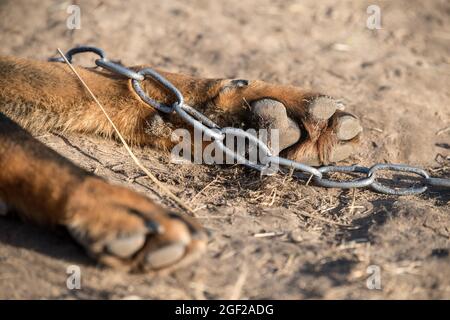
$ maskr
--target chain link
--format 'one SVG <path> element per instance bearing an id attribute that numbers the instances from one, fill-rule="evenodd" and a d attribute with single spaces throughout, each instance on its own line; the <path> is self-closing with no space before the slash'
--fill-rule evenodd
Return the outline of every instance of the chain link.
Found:
<path id="1" fill-rule="evenodd" d="M 72 62 L 73 55 L 75 55 L 79 53 L 83 53 L 90 52 L 97 54 L 102 59 L 106 59 L 106 55 L 102 49 L 96 47 L 86 46 L 79 46 L 81 47 L 76 47 L 69 50 L 65 55 L 67 59 L 71 64 Z M 49 58 L 48 60 L 52 62 L 65 62 L 63 58 L 61 57 L 57 57 L 55 58 Z"/>
<path id="2" fill-rule="evenodd" d="M 161 75 L 151 68 L 145 68 L 136 72 L 119 64 L 108 60 L 103 50 L 95 47 L 88 47 L 84 46 L 71 49 L 65 54 L 70 63 L 74 54 L 86 52 L 93 52 L 101 57 L 94 62 L 99 66 L 119 75 L 129 78 L 135 91 L 143 101 L 158 110 L 165 113 L 176 112 L 182 119 L 207 136 L 214 139 L 214 142 L 218 148 L 234 161 L 265 173 L 273 165 L 290 168 L 310 175 L 314 184 L 321 187 L 347 189 L 368 187 L 377 192 L 392 195 L 409 195 L 423 193 L 430 187 L 444 188 L 450 190 L 450 179 L 430 177 L 428 173 L 423 169 L 407 165 L 397 164 L 377 164 L 369 168 L 355 165 L 351 166 L 325 166 L 316 168 L 288 159 L 272 155 L 270 149 L 264 142 L 253 135 L 241 129 L 228 127 L 222 128 L 197 110 L 185 104 L 183 96 L 175 86 Z M 419 184 L 403 188 L 384 185 L 379 181 L 378 172 L 382 170 L 415 174 L 420 176 Z M 148 75 L 171 92 L 177 101 L 169 106 L 150 98 L 141 87 L 141 83 Z M 261 158 L 259 160 L 249 159 L 235 151 L 228 148 L 224 142 L 226 135 L 243 138 L 259 148 Z M 366 175 L 360 178 L 348 181 L 341 181 L 328 179 L 323 176 L 330 173 L 361 174 Z M 51 58 L 49 61 L 64 62 L 63 58 Z M 394 183 L 401 179 L 383 179 Z"/>
<path id="3" fill-rule="evenodd" d="M 349 181 L 338 181 L 315 177 L 313 180 L 316 185 L 329 188 L 339 188 L 343 189 L 356 188 L 360 188 L 369 186 L 374 183 L 375 177 L 372 175 L 368 176 L 370 169 L 365 167 L 359 166 L 353 165 L 355 166 L 325 166 L 318 169 L 322 174 L 327 173 L 359 173 L 366 174 L 367 177 L 355 180 Z"/>

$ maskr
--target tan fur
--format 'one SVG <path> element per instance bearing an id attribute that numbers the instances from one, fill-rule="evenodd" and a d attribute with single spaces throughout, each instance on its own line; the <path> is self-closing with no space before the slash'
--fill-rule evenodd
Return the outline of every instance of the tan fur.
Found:
<path id="1" fill-rule="evenodd" d="M 150 247 L 170 241 L 180 241 L 181 237 L 190 237 L 189 252 L 200 251 L 205 245 L 205 239 L 195 240 L 192 230 L 202 230 L 195 222 L 189 221 L 180 222 L 172 217 L 163 209 L 146 198 L 124 188 L 111 185 L 81 169 L 43 145 L 22 129 L 26 129 L 34 133 L 45 131 L 75 132 L 101 135 L 108 138 L 115 137 L 113 130 L 104 116 L 65 64 L 21 59 L 13 57 L 0 57 L 0 169 L 0 199 L 16 210 L 25 219 L 43 225 L 65 225 L 74 237 L 86 247 L 89 253 L 106 264 L 134 270 L 145 269 L 141 257 L 143 250 L 132 259 L 122 260 L 102 252 L 106 240 L 118 234 L 143 230 L 146 220 L 157 221 L 165 227 L 165 234 L 158 236 L 145 246 Z M 298 122 L 308 134 L 307 138 L 286 150 L 285 154 L 294 159 L 300 159 L 311 154 L 319 154 L 321 160 L 325 163 L 330 149 L 336 141 L 327 122 L 316 121 L 309 116 L 307 108 L 309 101 L 320 95 L 290 86 L 273 85 L 260 81 L 250 81 L 248 85 L 237 86 L 235 81 L 223 79 L 200 79 L 187 76 L 159 71 L 181 91 L 187 104 L 193 106 L 222 125 L 248 118 L 248 103 L 265 98 L 277 100 L 285 105 L 289 116 Z M 81 68 L 76 69 L 104 106 L 123 135 L 129 142 L 140 145 L 146 144 L 166 150 L 171 148 L 170 131 L 186 125 L 176 114 L 162 115 L 141 101 L 132 88 L 130 80 L 102 70 Z M 148 95 L 161 102 L 170 103 L 174 100 L 167 91 L 150 79 L 145 79 L 142 86 Z M 158 121 L 158 117 L 162 117 L 164 121 Z M 136 211 L 139 215 L 129 214 Z"/>

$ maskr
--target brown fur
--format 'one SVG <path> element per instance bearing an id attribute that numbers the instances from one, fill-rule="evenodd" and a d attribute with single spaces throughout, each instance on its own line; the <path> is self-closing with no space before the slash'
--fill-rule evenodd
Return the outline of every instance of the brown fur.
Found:
<path id="1" fill-rule="evenodd" d="M 146 198 L 124 188 L 110 185 L 101 179 L 86 172 L 37 141 L 22 128 L 33 132 L 52 131 L 98 134 L 108 138 L 116 136 L 107 120 L 65 64 L 21 59 L 13 57 L 0 57 L 0 169 L 0 199 L 14 209 L 25 219 L 43 225 L 62 225 L 67 227 L 75 238 L 85 246 L 90 254 L 106 264 L 134 270 L 143 270 L 142 250 L 131 259 L 119 259 L 104 252 L 104 245 L 111 237 L 145 229 L 145 221 L 157 221 L 166 229 L 164 234 L 150 237 L 145 246 L 146 250 L 152 250 L 156 243 L 179 242 L 182 237 L 191 237 L 186 256 L 194 252 L 200 252 L 206 243 L 204 237 L 195 237 L 194 232 L 201 233 L 201 228 L 194 222 L 175 218 L 163 209 Z M 308 134 L 307 138 L 286 150 L 285 155 L 298 160 L 310 154 L 319 154 L 321 161 L 326 162 L 329 151 L 336 142 L 327 121 L 314 121 L 308 113 L 308 102 L 320 95 L 290 86 L 273 85 L 260 81 L 250 81 L 248 85 L 238 86 L 235 81 L 223 79 L 199 79 L 183 75 L 158 71 L 181 91 L 187 104 L 194 106 L 220 124 L 229 124 L 247 117 L 247 104 L 265 97 L 279 101 L 285 105 L 289 116 L 298 122 Z M 170 149 L 173 143 L 170 138 L 171 129 L 187 126 L 176 114 L 163 115 L 163 124 L 154 121 L 158 112 L 141 101 L 132 88 L 130 80 L 105 71 L 78 67 L 78 72 L 103 104 L 124 137 L 133 144 L 148 145 L 163 149 Z M 142 86 L 148 95 L 159 101 L 169 103 L 173 99 L 167 91 L 150 79 L 145 79 Z"/>

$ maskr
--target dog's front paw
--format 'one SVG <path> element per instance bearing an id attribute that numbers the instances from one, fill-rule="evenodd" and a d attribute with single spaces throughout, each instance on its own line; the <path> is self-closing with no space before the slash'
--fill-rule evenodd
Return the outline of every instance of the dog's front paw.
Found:
<path id="1" fill-rule="evenodd" d="M 288 106 L 288 111 L 282 103 L 271 99 L 254 100 L 251 104 L 256 126 L 260 128 L 279 129 L 279 148 L 284 156 L 297 161 L 311 165 L 320 165 L 338 162 L 347 158 L 355 152 L 362 129 L 359 119 L 351 113 L 343 112 L 341 103 L 329 97 L 319 96 L 305 100 L 297 106 Z"/>
<path id="2" fill-rule="evenodd" d="M 311 165 L 324 165 L 346 159 L 355 151 L 361 135 L 362 127 L 358 118 L 352 114 L 343 111 L 343 104 L 337 100 L 325 95 L 303 90 L 294 86 L 276 85 L 260 81 L 246 81 L 238 80 L 239 86 L 235 80 L 227 80 L 222 85 L 222 89 L 212 102 L 220 108 L 222 113 L 242 117 L 241 121 L 245 122 L 247 127 L 257 129 L 279 129 L 279 146 L 280 154 L 291 159 Z"/>
<path id="3" fill-rule="evenodd" d="M 195 221 L 166 211 L 145 197 L 125 188 L 108 184 L 99 178 L 88 178 L 76 189 L 68 202 L 67 211 L 67 219 L 63 223 L 75 240 L 81 244 L 89 254 L 103 264 L 117 268 L 138 272 L 168 270 L 183 266 L 195 260 L 206 248 L 207 236 L 205 232 Z"/>

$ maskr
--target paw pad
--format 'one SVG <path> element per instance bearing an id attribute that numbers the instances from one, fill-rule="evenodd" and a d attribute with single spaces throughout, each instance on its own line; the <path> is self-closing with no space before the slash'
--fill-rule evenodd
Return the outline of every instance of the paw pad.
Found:
<path id="1" fill-rule="evenodd" d="M 286 109 L 283 104 L 277 101 L 269 99 L 263 99 L 251 103 L 253 117 L 256 123 L 257 128 L 274 129 L 279 129 L 279 147 L 280 151 L 289 147 L 298 142 L 301 136 L 301 132 L 298 124 L 288 117 L 287 114 Z"/>

